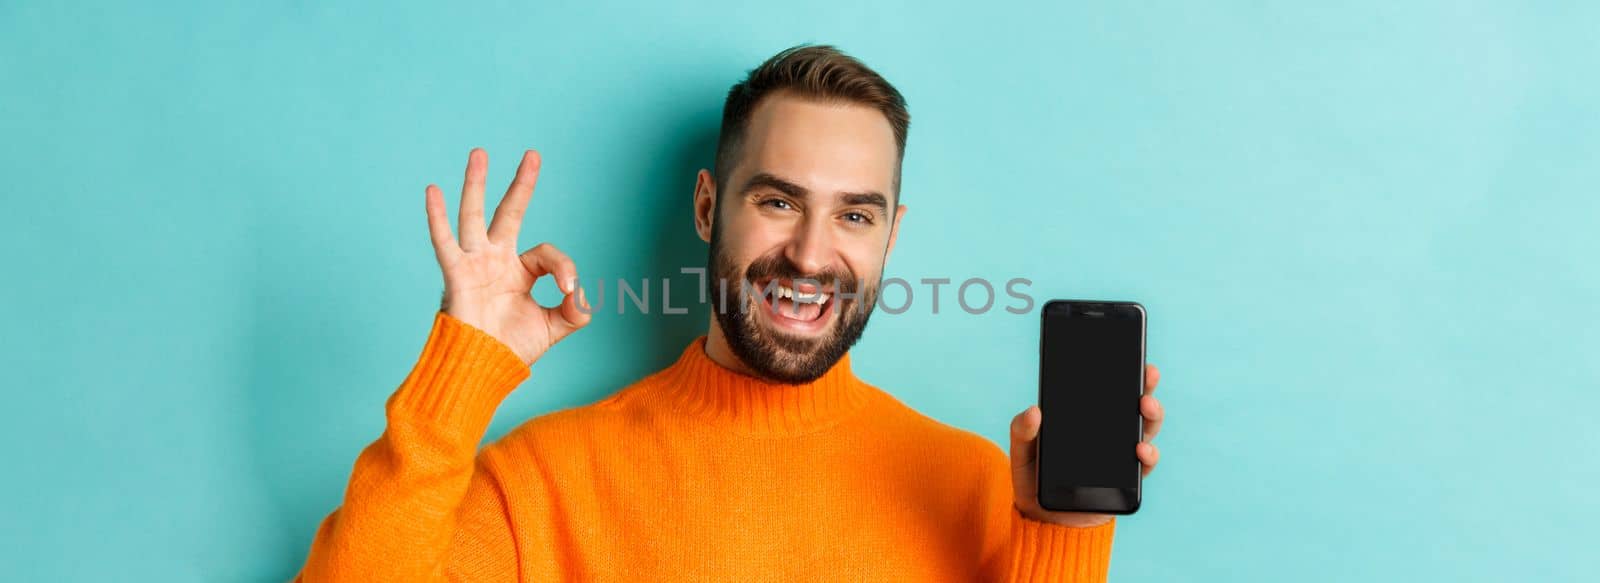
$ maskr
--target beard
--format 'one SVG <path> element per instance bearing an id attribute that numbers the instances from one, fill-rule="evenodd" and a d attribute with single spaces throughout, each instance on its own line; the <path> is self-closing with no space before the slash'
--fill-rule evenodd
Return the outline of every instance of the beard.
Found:
<path id="1" fill-rule="evenodd" d="M 817 273 L 806 273 L 797 268 L 780 251 L 758 258 L 741 270 L 725 252 L 718 235 L 714 230 L 708 260 L 712 276 L 706 280 L 708 297 L 713 298 L 713 311 L 732 352 L 759 377 L 789 384 L 807 383 L 823 376 L 859 339 L 876 304 L 878 286 L 875 282 L 864 286 L 847 270 L 830 270 Z M 837 312 L 838 318 L 818 337 L 794 336 L 762 325 L 756 312 L 765 308 L 759 298 L 765 288 L 755 288 L 755 281 L 771 281 L 775 279 L 809 279 L 824 287 L 831 283 L 835 286 L 827 308 Z M 725 295 L 719 295 L 719 286 L 725 286 Z M 854 294 L 846 300 L 840 294 Z"/>

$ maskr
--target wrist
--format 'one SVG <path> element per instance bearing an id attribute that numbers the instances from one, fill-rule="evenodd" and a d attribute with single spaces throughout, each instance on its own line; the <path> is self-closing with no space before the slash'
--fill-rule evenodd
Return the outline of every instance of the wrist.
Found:
<path id="1" fill-rule="evenodd" d="M 1077 528 L 1091 528 L 1101 526 L 1113 520 L 1114 516 L 1106 514 L 1100 514 L 1073 512 L 1051 512 L 1038 507 L 1028 508 L 1017 506 L 1017 510 L 1024 518 L 1038 522 Z"/>
<path id="2" fill-rule="evenodd" d="M 474 446 L 481 437 L 500 402 L 530 375 L 530 371 L 508 347 L 486 333 L 443 312 L 435 314 L 432 328 L 416 364 L 386 406 L 391 425 L 423 424 L 463 436 Z"/>
<path id="3" fill-rule="evenodd" d="M 441 309 L 440 313 L 453 320 L 459 325 L 464 325 L 476 331 L 492 340 L 494 344 L 498 344 L 517 357 L 525 367 L 531 366 L 538 358 L 527 354 L 524 349 L 520 348 L 521 343 L 516 341 L 510 336 L 496 328 L 484 324 L 481 315 L 481 311 L 473 311 Z"/>

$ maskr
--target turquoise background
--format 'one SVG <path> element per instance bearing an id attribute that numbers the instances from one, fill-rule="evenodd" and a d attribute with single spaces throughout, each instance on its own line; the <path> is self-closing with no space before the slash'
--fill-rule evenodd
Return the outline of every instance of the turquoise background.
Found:
<path id="1" fill-rule="evenodd" d="M 307 2 L 251 7 L 198 2 L 98 3 L 0 1 L 0 176 L 4 181 L 3 379 L 0 580 L 276 581 L 296 572 L 319 520 L 338 504 L 354 456 L 382 430 L 384 400 L 415 362 L 441 286 L 426 234 L 422 187 L 432 181 L 455 193 L 469 147 L 487 147 L 497 195 L 522 147 L 542 149 L 546 166 L 521 242 L 555 241 L 576 259 L 586 280 L 670 276 L 705 259 L 689 215 L 694 170 L 710 163 L 722 94 L 767 55 L 797 42 L 835 42 L 880 70 L 909 96 L 913 117 L 904 183 L 909 214 L 888 276 L 1031 278 L 1033 297 L 1138 299 L 1150 309 L 1150 350 L 1170 417 L 1143 511 L 1120 524 L 1112 571 L 1115 581 L 1594 581 L 1600 436 L 1590 419 L 1600 404 L 1599 234 L 1600 130 L 1600 10 L 1592 3 L 1359 2 L 1338 8 L 1302 2 L 1046 4 L 823 1 L 755 6 L 750 4 Z M 876 317 L 855 353 L 859 373 L 931 416 L 1002 442 L 1009 419 L 1035 397 L 1037 313 L 969 315 L 948 304 Z M 589 402 L 666 363 L 707 324 L 701 308 L 686 316 L 607 315 L 555 350 L 499 411 L 491 437 L 545 411 Z M 674 304 L 690 297 L 692 280 L 678 275 Z"/>

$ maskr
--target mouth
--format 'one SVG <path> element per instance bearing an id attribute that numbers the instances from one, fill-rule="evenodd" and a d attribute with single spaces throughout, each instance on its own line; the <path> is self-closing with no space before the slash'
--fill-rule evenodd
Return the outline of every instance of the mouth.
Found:
<path id="1" fill-rule="evenodd" d="M 799 284 L 786 280 L 778 280 L 771 295 L 763 293 L 773 280 L 768 279 L 758 283 L 754 289 L 758 300 L 758 310 L 773 327 L 788 332 L 801 335 L 814 335 L 826 328 L 831 321 L 838 301 L 832 288 L 809 283 Z"/>

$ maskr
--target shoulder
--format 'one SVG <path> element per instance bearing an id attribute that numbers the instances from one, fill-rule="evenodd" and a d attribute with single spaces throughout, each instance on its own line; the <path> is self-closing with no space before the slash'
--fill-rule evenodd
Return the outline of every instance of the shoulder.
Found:
<path id="1" fill-rule="evenodd" d="M 628 432 L 637 431 L 641 425 L 642 408 L 634 406 L 630 397 L 637 388 L 637 383 L 616 391 L 592 403 L 555 410 L 530 418 L 484 448 L 484 454 L 493 457 L 512 457 L 524 463 L 538 458 L 544 463 L 555 463 L 567 458 L 580 462 L 603 449 L 628 440 L 618 438 Z"/>
<path id="2" fill-rule="evenodd" d="M 974 431 L 940 421 L 915 409 L 896 398 L 879 399 L 881 404 L 874 408 L 886 439 L 892 443 L 892 452 L 885 457 L 912 476 L 917 476 L 918 487 L 937 493 L 932 499 L 950 500 L 958 506 L 949 508 L 964 520 L 972 518 L 966 512 L 977 510 L 984 512 L 1011 507 L 1013 497 L 1010 458 L 998 443 Z M 931 471 L 947 478 L 929 482 L 924 479 Z"/>
<path id="3" fill-rule="evenodd" d="M 973 465 L 972 469 L 989 471 L 1008 463 L 1006 454 L 994 441 L 971 430 L 951 425 L 924 414 L 885 391 L 874 387 L 879 396 L 878 406 L 874 407 L 879 418 L 874 421 L 884 424 L 895 438 L 915 445 L 917 449 L 926 449 L 951 461 L 962 460 Z"/>

